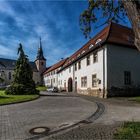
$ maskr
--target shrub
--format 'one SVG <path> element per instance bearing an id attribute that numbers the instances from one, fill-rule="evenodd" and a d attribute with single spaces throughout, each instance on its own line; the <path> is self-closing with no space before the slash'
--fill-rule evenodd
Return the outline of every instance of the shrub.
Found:
<path id="1" fill-rule="evenodd" d="M 22 84 L 13 84 L 13 85 L 7 88 L 5 92 L 6 94 L 17 95 L 21 95 L 25 94 L 23 95 L 37 94 L 39 93 L 37 89 L 36 91 L 36 89 L 31 87 L 32 86 L 26 86 Z"/>

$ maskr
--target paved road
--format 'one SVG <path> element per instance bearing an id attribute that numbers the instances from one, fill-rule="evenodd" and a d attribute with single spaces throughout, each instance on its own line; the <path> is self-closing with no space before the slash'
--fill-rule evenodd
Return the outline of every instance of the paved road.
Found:
<path id="1" fill-rule="evenodd" d="M 35 127 L 43 126 L 47 126 L 48 127 L 52 130 L 56 130 L 60 128 L 58 127 L 64 124 L 68 124 L 70 125 L 84 119 L 88 117 L 96 111 L 97 107 L 95 103 L 94 102 L 90 102 L 86 100 L 79 97 L 68 97 L 58 96 L 52 97 L 48 96 L 44 96 L 36 100 L 29 102 L 11 105 L 0 106 L 0 140 L 19 140 L 26 139 L 32 137 L 32 136 L 29 132 L 29 130 Z"/>
<path id="2" fill-rule="evenodd" d="M 125 98 L 119 98 L 101 99 L 89 96 L 80 96 L 83 98 L 93 102 L 97 101 L 105 105 L 105 111 L 103 115 L 98 119 L 92 123 L 75 128 L 74 128 L 69 131 L 65 131 L 58 134 L 45 139 L 50 140 L 111 140 L 113 139 L 113 135 L 122 124 L 125 121 L 140 121 L 140 104 L 139 104 L 135 102 L 129 101 Z"/>

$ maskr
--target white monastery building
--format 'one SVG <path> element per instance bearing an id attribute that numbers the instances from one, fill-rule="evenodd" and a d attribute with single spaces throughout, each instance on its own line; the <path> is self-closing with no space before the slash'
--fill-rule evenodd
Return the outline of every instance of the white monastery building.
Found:
<path id="1" fill-rule="evenodd" d="M 132 29 L 115 23 L 111 23 L 94 37 L 90 40 L 81 48 L 73 54 L 68 58 L 64 59 L 47 69 L 43 74 L 45 86 L 57 87 L 61 90 L 64 90 L 70 92 L 76 92 L 82 94 L 86 94 L 101 97 L 114 96 L 118 95 L 123 94 L 122 89 L 127 89 L 140 86 L 140 53 L 134 45 L 134 35 Z"/>

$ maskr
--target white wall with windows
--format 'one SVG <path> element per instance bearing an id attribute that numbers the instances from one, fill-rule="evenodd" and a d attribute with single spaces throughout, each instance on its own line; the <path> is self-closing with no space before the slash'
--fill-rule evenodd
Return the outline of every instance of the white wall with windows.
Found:
<path id="1" fill-rule="evenodd" d="M 44 75 L 44 82 L 45 86 L 50 87 L 58 87 L 58 76 L 57 71 L 61 68 L 56 68 L 58 69 L 52 70 L 52 71 L 45 74 Z"/>
<path id="2" fill-rule="evenodd" d="M 80 60 L 79 60 L 75 63 L 71 65 L 65 69 L 58 73 L 58 88 L 64 88 L 68 89 L 68 82 L 69 78 L 72 78 L 73 84 L 73 91 L 78 90 L 85 90 L 89 88 L 92 89 L 103 89 L 103 49 L 104 50 L 106 51 L 106 48 L 104 47 L 98 51 L 92 52 Z M 104 55 L 104 57 L 106 57 L 106 55 Z M 106 60 L 105 58 L 104 59 Z M 106 67 L 106 64 L 105 65 Z"/>
<path id="3" fill-rule="evenodd" d="M 107 64 L 108 70 L 107 68 L 107 73 L 108 83 L 107 81 L 108 89 L 109 89 L 112 87 L 118 87 L 122 88 L 128 86 L 136 86 L 140 85 L 140 53 L 138 50 L 129 48 L 128 47 L 124 47 L 113 45 L 108 45 L 107 48 Z"/>
<path id="4" fill-rule="evenodd" d="M 68 90 L 68 82 L 69 78 L 72 78 L 72 82 L 74 78 L 73 71 L 74 73 L 74 69 L 73 65 L 70 65 L 70 66 L 58 73 L 58 88 L 64 90 Z"/>
<path id="5" fill-rule="evenodd" d="M 103 48 L 97 51 L 93 52 L 92 52 L 85 57 L 83 59 L 79 60 L 81 64 L 81 68 L 76 70 L 75 73 L 75 77 L 77 77 L 77 88 L 78 90 L 81 89 L 85 90 L 89 88 L 92 89 L 103 89 L 103 59 L 106 59 L 104 58 L 103 57 L 103 49 L 107 50 L 105 49 L 107 48 Z M 77 64 L 78 66 L 78 61 Z"/>
<path id="6" fill-rule="evenodd" d="M 140 86 L 140 53 L 138 50 L 130 48 L 123 46 L 124 47 L 114 45 L 106 44 L 107 45 L 103 46 L 99 49 L 92 52 L 71 65 L 67 67 L 58 73 L 53 74 L 52 75 L 53 71 L 46 75 L 45 76 L 44 80 L 46 80 L 45 85 L 52 85 L 56 86 L 60 89 L 69 91 L 68 90 L 69 85 L 68 82 L 71 77 L 72 81 L 72 91 L 76 91 L 78 92 L 85 91 L 91 89 L 92 93 L 94 90 L 98 94 L 100 91 L 100 95 L 106 94 L 107 93 L 107 89 L 111 89 L 111 87 L 119 87 L 119 88 L 131 86 Z M 54 81 L 53 80 L 53 79 L 58 79 Z M 87 92 L 82 92 L 85 93 Z"/>

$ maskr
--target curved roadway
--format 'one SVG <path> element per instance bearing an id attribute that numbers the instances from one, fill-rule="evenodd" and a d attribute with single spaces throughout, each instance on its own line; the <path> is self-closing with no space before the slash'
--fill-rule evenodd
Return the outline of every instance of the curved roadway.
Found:
<path id="1" fill-rule="evenodd" d="M 64 126 L 68 126 L 78 122 L 89 117 L 90 116 L 97 110 L 97 105 L 93 102 L 88 101 L 79 97 L 70 97 L 58 96 L 52 97 L 48 96 L 44 96 L 36 100 L 24 103 L 10 105 L 0 106 L 0 139 L 3 140 L 18 140 L 27 139 L 33 136 L 29 132 L 29 130 L 35 127 L 46 126 L 44 127 L 49 127 L 52 131 L 55 130 L 62 128 Z"/>

